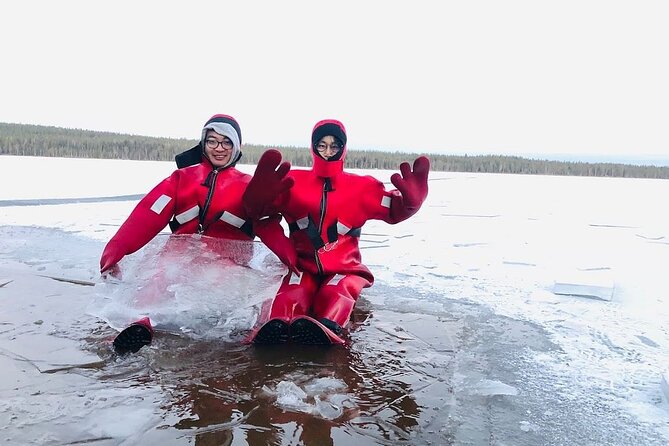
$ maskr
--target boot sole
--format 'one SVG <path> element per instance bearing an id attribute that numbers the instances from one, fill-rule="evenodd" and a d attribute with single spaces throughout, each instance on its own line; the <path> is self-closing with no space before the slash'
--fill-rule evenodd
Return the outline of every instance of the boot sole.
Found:
<path id="1" fill-rule="evenodd" d="M 303 318 L 298 318 L 291 323 L 291 338 L 294 343 L 310 345 L 331 345 L 332 343 L 330 337 L 325 331 L 326 329 L 311 319 Z"/>
<path id="2" fill-rule="evenodd" d="M 290 336 L 289 332 L 291 327 L 284 320 L 273 319 L 264 324 L 258 331 L 252 341 L 255 344 L 279 344 L 288 343 Z"/>
<path id="3" fill-rule="evenodd" d="M 152 340 L 152 333 L 147 327 L 138 324 L 136 325 L 132 325 L 126 328 L 119 333 L 112 343 L 117 354 L 136 353 L 144 346 L 150 344 Z"/>

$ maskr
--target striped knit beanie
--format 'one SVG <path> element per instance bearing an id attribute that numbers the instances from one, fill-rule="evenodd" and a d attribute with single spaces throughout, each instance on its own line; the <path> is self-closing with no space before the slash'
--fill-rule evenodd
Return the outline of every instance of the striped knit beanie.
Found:
<path id="1" fill-rule="evenodd" d="M 232 154 L 231 155 L 229 164 L 236 163 L 241 156 L 241 146 L 242 140 L 240 126 L 234 118 L 228 115 L 220 114 L 215 114 L 205 124 L 203 128 L 200 142 L 204 150 L 204 141 L 208 130 L 212 130 L 221 135 L 225 136 L 231 140 L 233 144 Z"/>

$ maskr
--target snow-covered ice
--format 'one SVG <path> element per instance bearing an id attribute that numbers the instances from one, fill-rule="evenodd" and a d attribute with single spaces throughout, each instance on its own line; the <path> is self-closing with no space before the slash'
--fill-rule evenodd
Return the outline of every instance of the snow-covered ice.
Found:
<path id="1" fill-rule="evenodd" d="M 363 259 L 377 277 L 373 287 L 364 291 L 360 304 L 365 317 L 351 333 L 351 346 L 322 356 L 290 358 L 301 367 L 267 365 L 274 352 L 254 352 L 246 347 L 226 347 L 223 353 L 241 365 L 225 362 L 225 379 L 211 371 L 194 378 L 192 366 L 224 361 L 208 354 L 212 344 L 195 341 L 228 334 L 253 317 L 240 310 L 238 319 L 224 324 L 223 312 L 209 327 L 226 329 L 212 332 L 201 326 L 156 343 L 143 354 L 118 363 L 103 350 L 82 348 L 82 340 L 106 340 L 122 322 L 105 319 L 102 305 L 92 312 L 88 304 L 112 293 L 98 280 L 97 263 L 101 249 L 132 209 L 138 199 L 174 169 L 173 163 L 16 157 L 1 156 L 0 161 L 0 298 L 6 303 L 0 315 L 0 368 L 10 381 L 0 387 L 0 438 L 18 444 L 56 444 L 97 440 L 101 445 L 146 440 L 168 444 L 188 444 L 193 437 L 211 435 L 233 438 L 281 425 L 284 439 L 298 438 L 307 416 L 318 421 L 335 444 L 442 444 L 630 444 L 663 445 L 669 443 L 669 301 L 665 270 L 669 262 L 669 180 L 655 180 L 477 174 L 432 172 L 428 201 L 413 219 L 395 226 L 373 221 L 364 226 L 361 241 Z M 198 321 L 216 302 L 205 301 L 186 322 Z M 97 284 L 91 287 L 49 280 L 52 276 Z M 272 421 L 254 431 L 252 420 L 265 413 Z M 217 417 L 205 407 L 232 398 L 235 404 L 216 408 Z M 172 291 L 199 294 L 180 279 Z M 246 375 L 266 378 L 260 385 L 245 387 Z M 386 182 L 392 171 L 367 171 Z M 132 262 L 151 253 L 146 250 L 128 261 L 128 271 L 133 271 Z M 72 290 L 72 307 L 59 301 Z M 71 387 L 83 389 L 80 397 L 69 396 Z M 19 364 L 32 364 L 38 372 L 29 372 Z M 135 401 L 132 418 L 124 406 Z M 172 357 L 160 351 L 167 346 L 174 349 Z M 188 411 L 178 403 L 194 400 Z M 258 268 L 261 280 L 274 280 Z M 78 335 L 67 335 L 74 325 Z M 252 173 L 253 165 L 240 168 Z"/>

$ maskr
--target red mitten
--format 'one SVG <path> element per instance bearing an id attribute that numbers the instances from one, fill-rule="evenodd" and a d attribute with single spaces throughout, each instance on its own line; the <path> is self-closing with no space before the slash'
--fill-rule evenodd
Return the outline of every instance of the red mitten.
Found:
<path id="1" fill-rule="evenodd" d="M 280 151 L 273 149 L 266 150 L 259 160 L 253 177 L 247 186 L 242 198 L 244 208 L 250 218 L 255 219 L 276 213 L 272 206 L 277 197 L 292 187 L 294 182 L 292 178 L 286 176 L 289 171 L 291 166 L 289 162 L 281 162 L 282 157 Z"/>
<path id="2" fill-rule="evenodd" d="M 285 235 L 283 227 L 280 224 L 281 216 L 275 215 L 265 219 L 254 221 L 253 227 L 254 231 L 265 245 L 295 274 L 299 274 L 297 267 L 297 253 L 291 240 Z"/>
<path id="3" fill-rule="evenodd" d="M 106 246 L 101 256 L 100 263 L 100 271 L 104 278 L 109 275 L 120 278 L 120 270 L 117 264 L 125 255 L 125 251 L 115 240 L 111 240 Z"/>
<path id="4" fill-rule="evenodd" d="M 122 273 L 120 268 L 118 264 L 114 264 L 109 268 L 104 271 L 101 272 L 101 278 L 105 280 L 113 279 L 122 280 Z"/>
<path id="5" fill-rule="evenodd" d="M 426 198 L 428 193 L 428 185 L 427 180 L 430 167 L 430 163 L 428 158 L 424 156 L 420 156 L 413 162 L 413 172 L 408 162 L 403 162 L 400 166 L 401 175 L 396 173 L 391 176 L 391 182 L 397 189 L 401 195 L 395 195 L 392 200 L 391 209 L 393 220 L 398 221 L 404 220 L 417 212 Z"/>

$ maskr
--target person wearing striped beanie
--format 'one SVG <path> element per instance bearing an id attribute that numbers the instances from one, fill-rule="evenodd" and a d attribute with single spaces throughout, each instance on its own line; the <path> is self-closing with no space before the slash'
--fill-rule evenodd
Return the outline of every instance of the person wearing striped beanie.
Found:
<path id="1" fill-rule="evenodd" d="M 242 138 L 240 126 L 232 116 L 217 113 L 205 122 L 200 134 L 200 139 L 197 145 L 175 157 L 178 169 L 152 189 L 137 205 L 105 247 L 100 259 L 100 269 L 102 277 L 122 277 L 119 263 L 124 257 L 137 251 L 148 243 L 168 225 L 174 235 L 198 234 L 215 238 L 250 242 L 240 246 L 248 248 L 248 252 L 234 253 L 240 259 L 245 256 L 250 260 L 253 252 L 253 239 L 256 235 L 272 249 L 284 263 L 295 263 L 294 259 L 284 257 L 292 254 L 295 250 L 287 250 L 281 247 L 289 244 L 275 236 L 281 229 L 278 219 L 267 219 L 255 229 L 242 206 L 242 197 L 251 176 L 236 169 L 235 165 L 242 156 Z M 132 323 L 115 338 L 114 347 L 117 353 L 135 352 L 152 341 L 154 328 L 148 317 Z M 168 278 L 158 275 L 153 282 L 167 286 Z M 143 296 L 137 300 L 159 301 L 162 296 Z M 176 244 L 168 241 L 164 250 L 176 249 Z M 157 291 L 160 286 L 147 287 Z M 273 235 L 265 236 L 268 231 Z"/>

